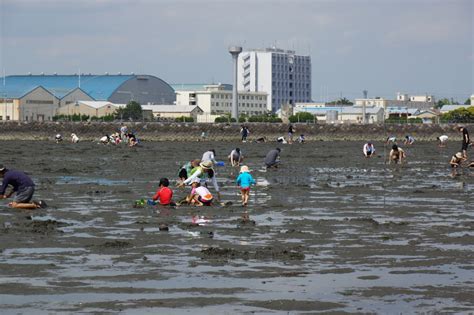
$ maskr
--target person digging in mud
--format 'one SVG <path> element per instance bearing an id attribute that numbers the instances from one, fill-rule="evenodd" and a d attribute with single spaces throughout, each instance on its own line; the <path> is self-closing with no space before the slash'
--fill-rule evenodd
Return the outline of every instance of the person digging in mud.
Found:
<path id="1" fill-rule="evenodd" d="M 407 145 L 412 145 L 415 141 L 415 140 L 412 136 L 408 135 L 406 136 L 405 137 L 404 144 Z"/>
<path id="2" fill-rule="evenodd" d="M 202 162 L 210 161 L 214 164 L 213 165 L 217 164 L 217 161 L 215 159 L 216 153 L 214 149 L 212 149 L 207 151 L 206 151 L 203 155 L 201 159 Z"/>
<path id="3" fill-rule="evenodd" d="M 279 148 L 275 148 L 277 149 L 270 150 L 267 154 L 264 161 L 266 168 L 277 168 L 280 162 L 280 155 L 281 149 Z"/>
<path id="4" fill-rule="evenodd" d="M 194 179 L 198 178 L 203 186 L 207 186 L 206 183 L 206 176 L 211 180 L 215 190 L 216 190 L 218 200 L 220 200 L 220 191 L 215 174 L 213 167 L 212 169 L 213 163 L 210 161 L 204 161 L 199 164 L 199 166 L 192 169 L 190 174 L 188 174 L 189 177 L 178 185 L 179 187 L 183 187 L 192 183 Z"/>
<path id="5" fill-rule="evenodd" d="M 199 206 L 211 206 L 213 201 L 213 196 L 205 186 L 201 186 L 200 183 L 200 179 L 195 177 L 192 181 L 192 188 L 191 192 L 186 199 L 186 202 L 189 204 Z"/>
<path id="6" fill-rule="evenodd" d="M 375 148 L 373 144 L 371 142 L 367 142 L 369 143 L 364 144 L 363 149 L 363 153 L 366 158 L 368 158 L 372 157 L 375 152 Z"/>
<path id="7" fill-rule="evenodd" d="M 237 149 L 232 150 L 228 158 L 230 162 L 232 167 L 239 166 L 243 161 L 243 156 L 241 151 L 240 148 L 235 148 Z"/>
<path id="8" fill-rule="evenodd" d="M 446 145 L 447 139 L 448 141 L 448 136 L 446 135 L 442 135 L 438 137 L 437 138 L 438 142 L 439 140 L 438 146 L 441 147 L 445 147 Z"/>
<path id="9" fill-rule="evenodd" d="M 389 136 L 391 137 L 387 137 L 386 140 L 386 144 L 392 143 L 396 143 L 396 139 L 397 140 L 395 136 Z"/>
<path id="10" fill-rule="evenodd" d="M 466 157 L 465 159 L 462 152 L 458 152 L 452 156 L 450 161 L 449 164 L 451 165 L 452 171 L 452 176 L 455 176 L 457 172 L 457 169 L 461 167 L 463 162 L 466 161 Z"/>
<path id="11" fill-rule="evenodd" d="M 253 183 L 254 186 L 256 183 L 252 176 L 248 167 L 248 166 L 245 165 L 241 167 L 239 176 L 236 179 L 236 184 L 240 186 L 240 190 L 242 199 L 242 206 L 247 206 L 250 194 L 250 187 Z"/>
<path id="12" fill-rule="evenodd" d="M 55 142 L 58 143 L 62 142 L 63 140 L 62 135 L 60 134 L 56 134 L 55 138 Z"/>
<path id="13" fill-rule="evenodd" d="M 167 186 L 169 186 L 169 182 L 168 178 L 161 178 L 159 184 L 159 188 L 155 194 L 152 198 L 153 202 L 159 200 L 160 205 L 166 206 L 170 205 L 174 205 L 174 203 L 172 200 L 173 195 L 173 191 Z"/>
<path id="14" fill-rule="evenodd" d="M 185 181 L 190 175 L 192 170 L 197 167 L 198 167 L 201 161 L 199 159 L 195 159 L 195 160 L 190 161 L 183 165 L 180 169 L 178 176 L 181 181 Z"/>
<path id="15" fill-rule="evenodd" d="M 74 143 L 78 143 L 79 141 L 79 137 L 74 133 L 72 133 L 71 136 L 71 142 Z"/>
<path id="16" fill-rule="evenodd" d="M 306 141 L 304 134 L 302 134 L 298 137 L 297 141 L 302 144 L 303 143 L 307 142 Z"/>
<path id="17" fill-rule="evenodd" d="M 389 163 L 393 162 L 395 163 L 399 163 L 401 164 L 406 157 L 406 155 L 403 149 L 399 148 L 396 144 L 394 144 L 389 154 Z"/>
<path id="18" fill-rule="evenodd" d="M 0 189 L 0 199 L 5 199 L 10 197 L 15 194 L 13 201 L 9 204 L 14 208 L 29 209 L 35 209 L 47 206 L 44 201 L 35 202 L 31 202 L 35 189 L 35 185 L 31 178 L 21 171 L 15 170 L 10 170 L 0 164 L 0 175 L 3 179 L 2 185 Z M 9 185 L 13 186 L 13 190 L 9 193 L 5 194 L 6 190 Z"/>

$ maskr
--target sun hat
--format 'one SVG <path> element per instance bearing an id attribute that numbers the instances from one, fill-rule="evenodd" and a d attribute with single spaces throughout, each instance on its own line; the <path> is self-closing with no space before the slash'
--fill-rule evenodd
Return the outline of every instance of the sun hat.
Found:
<path id="1" fill-rule="evenodd" d="M 192 179 L 191 184 L 194 183 L 200 183 L 201 179 L 199 177 L 195 177 L 197 178 Z"/>
<path id="2" fill-rule="evenodd" d="M 249 172 L 249 170 L 248 166 L 244 165 L 242 167 L 241 165 L 240 172 L 240 173 Z"/>
<path id="3" fill-rule="evenodd" d="M 203 161 L 205 162 L 201 162 L 199 165 L 204 169 L 212 169 L 213 164 L 212 161 Z"/>
<path id="4" fill-rule="evenodd" d="M 458 152 L 454 155 L 458 158 L 463 158 L 463 154 L 460 152 Z M 0 170 L 1 172 L 1 168 Z"/>

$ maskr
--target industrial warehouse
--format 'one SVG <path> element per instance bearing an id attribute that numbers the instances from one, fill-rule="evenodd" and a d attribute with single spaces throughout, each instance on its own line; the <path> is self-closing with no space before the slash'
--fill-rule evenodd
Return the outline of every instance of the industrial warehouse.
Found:
<path id="1" fill-rule="evenodd" d="M 51 121 L 56 114 L 64 112 L 63 107 L 68 107 L 72 104 L 76 104 L 80 101 L 105 101 L 118 104 L 125 104 L 131 101 L 135 101 L 143 105 L 172 105 L 175 101 L 175 93 L 172 87 L 162 79 L 151 75 L 137 75 L 133 74 L 127 75 L 112 75 L 108 74 L 100 75 L 89 74 L 85 75 L 46 75 L 14 75 L 4 77 L 0 89 L 0 121 Z"/>

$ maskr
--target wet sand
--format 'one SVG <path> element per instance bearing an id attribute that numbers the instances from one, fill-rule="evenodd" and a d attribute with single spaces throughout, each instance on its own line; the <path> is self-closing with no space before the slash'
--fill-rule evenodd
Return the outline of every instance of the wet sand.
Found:
<path id="1" fill-rule="evenodd" d="M 192 314 L 250 313 L 364 313 L 473 312 L 474 263 L 474 170 L 465 170 L 453 179 L 448 163 L 449 157 L 459 149 L 458 141 L 449 143 L 447 148 L 438 148 L 435 142 L 417 142 L 406 150 L 408 157 L 406 165 L 386 165 L 384 158 L 389 152 L 381 143 L 376 143 L 376 157 L 366 160 L 362 155 L 362 142 L 313 142 L 302 145 L 282 145 L 282 164 L 279 169 L 260 172 L 264 155 L 277 144 L 194 142 L 145 142 L 141 148 L 102 146 L 89 141 L 77 144 L 34 141 L 2 141 L 1 163 L 28 172 L 37 184 L 36 198 L 46 200 L 50 208 L 32 211 L 12 210 L 4 200 L 0 205 L 0 308 L 3 313 L 74 313 L 78 312 Z M 175 209 L 147 206 L 140 208 L 133 207 L 135 199 L 150 198 L 156 189 L 160 176 L 176 179 L 179 166 L 189 159 L 200 157 L 205 150 L 215 147 L 218 160 L 223 160 L 236 145 L 242 149 L 259 185 L 252 190 L 249 206 L 245 209 L 239 205 L 239 197 L 230 166 L 217 167 L 223 200 L 235 203 L 227 207 L 199 207 L 182 206 Z M 204 216 L 210 221 L 203 225 L 192 224 L 192 216 Z M 188 190 L 175 188 L 175 200 L 184 196 Z M 162 224 L 169 225 L 169 231 L 159 231 Z M 250 218 L 242 219 L 246 210 Z"/>

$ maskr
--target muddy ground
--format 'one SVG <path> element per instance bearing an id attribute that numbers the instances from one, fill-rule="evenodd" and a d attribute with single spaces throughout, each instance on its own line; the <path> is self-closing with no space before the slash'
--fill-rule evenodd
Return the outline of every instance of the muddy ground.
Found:
<path id="1" fill-rule="evenodd" d="M 313 142 L 302 145 L 282 145 L 282 166 L 277 170 L 262 172 L 263 155 L 277 144 L 194 142 L 144 142 L 140 148 L 104 146 L 91 142 L 71 143 L 1 141 L 0 163 L 28 172 L 37 184 L 36 198 L 46 200 L 50 208 L 32 211 L 12 210 L 4 200 L 0 205 L 0 308 L 2 313 L 105 313 L 218 314 L 253 313 L 261 314 L 368 313 L 394 314 L 424 312 L 468 313 L 473 311 L 474 271 L 474 170 L 464 170 L 457 176 L 451 178 L 447 160 L 459 149 L 459 142 L 451 141 L 447 148 L 438 148 L 435 142 L 418 142 L 407 148 L 408 160 L 405 165 L 386 165 L 384 157 L 388 152 L 382 143 L 376 143 L 377 156 L 369 160 L 362 157 L 362 142 Z M 176 179 L 179 166 L 188 159 L 199 158 L 206 149 L 216 148 L 218 161 L 223 159 L 236 146 L 241 147 L 258 185 L 253 189 L 249 206 L 245 209 L 239 205 L 238 191 L 234 184 L 235 172 L 228 166 L 217 168 L 223 200 L 235 202 L 232 206 L 163 208 L 154 206 L 133 207 L 135 199 L 151 197 L 161 176 Z M 208 223 L 193 224 L 193 216 L 204 216 Z M 185 195 L 186 189 L 175 189 L 176 200 Z M 165 224 L 170 228 L 167 232 L 159 227 Z"/>

